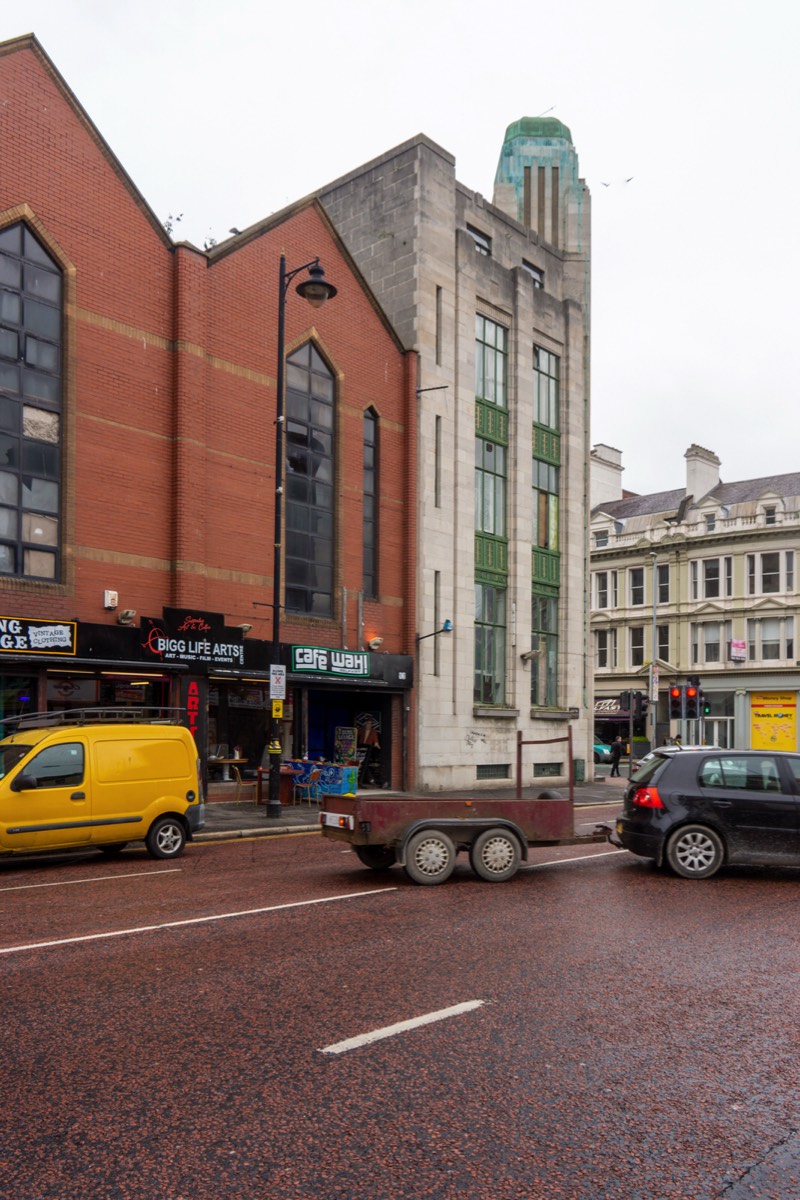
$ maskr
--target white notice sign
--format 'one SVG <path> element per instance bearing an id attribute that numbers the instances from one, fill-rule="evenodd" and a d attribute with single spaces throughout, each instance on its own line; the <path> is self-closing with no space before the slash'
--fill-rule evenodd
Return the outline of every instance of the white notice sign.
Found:
<path id="1" fill-rule="evenodd" d="M 282 700 L 286 698 L 286 668 L 282 665 L 272 664 L 270 667 L 270 698 Z"/>

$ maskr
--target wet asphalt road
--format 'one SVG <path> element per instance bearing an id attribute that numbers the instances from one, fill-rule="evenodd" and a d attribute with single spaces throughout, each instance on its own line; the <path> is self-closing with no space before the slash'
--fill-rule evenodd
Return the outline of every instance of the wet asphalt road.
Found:
<path id="1" fill-rule="evenodd" d="M 736 871 L 702 884 L 678 880 L 608 846 L 535 852 L 531 866 L 506 885 L 481 885 L 463 864 L 442 888 L 416 888 L 397 870 L 381 875 L 362 868 L 349 850 L 311 835 L 194 845 L 176 863 L 158 864 L 134 849 L 112 864 L 91 856 L 4 865 L 0 871 L 3 1106 L 0 1118 L 0 1194 L 16 1200 L 409 1200 L 419 1198 L 489 1200 L 789 1200 L 800 1195 L 800 1080 L 798 1076 L 799 872 Z M 474 1001 L 467 1011 L 340 1053 L 324 1052 L 343 1039 Z"/>

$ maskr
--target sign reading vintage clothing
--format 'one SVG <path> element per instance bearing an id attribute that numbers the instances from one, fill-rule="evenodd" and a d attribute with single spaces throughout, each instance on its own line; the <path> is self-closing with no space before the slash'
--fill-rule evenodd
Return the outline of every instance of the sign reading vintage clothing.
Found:
<path id="1" fill-rule="evenodd" d="M 76 655 L 76 638 L 77 622 L 45 620 L 28 618 L 2 616 L 0 620 L 0 654 L 33 653 L 52 655 Z"/>
<path id="2" fill-rule="evenodd" d="M 370 653 L 311 646 L 291 646 L 291 671 L 298 673 L 310 673 L 363 678 L 370 676 Z"/>
<path id="3" fill-rule="evenodd" d="M 194 610 L 164 608 L 162 618 L 142 618 L 141 627 L 143 657 L 164 663 L 173 662 L 204 663 L 213 666 L 244 666 L 244 636 L 241 629 L 226 627 L 223 614 L 211 613 Z"/>

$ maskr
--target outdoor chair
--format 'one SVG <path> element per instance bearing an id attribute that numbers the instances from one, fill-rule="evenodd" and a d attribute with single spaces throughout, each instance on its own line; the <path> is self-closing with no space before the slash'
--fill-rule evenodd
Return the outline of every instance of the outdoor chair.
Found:
<path id="1" fill-rule="evenodd" d="M 321 774 L 321 769 L 313 769 L 307 774 L 302 775 L 296 778 L 293 785 L 293 801 L 302 803 L 307 801 L 309 805 L 320 802 L 321 795 L 319 787 L 319 781 Z"/>

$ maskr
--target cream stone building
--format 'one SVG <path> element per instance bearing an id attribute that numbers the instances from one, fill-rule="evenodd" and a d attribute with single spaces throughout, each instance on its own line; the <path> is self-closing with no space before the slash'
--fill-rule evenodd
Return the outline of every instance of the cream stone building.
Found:
<path id="1" fill-rule="evenodd" d="M 320 190 L 317 197 L 406 347 L 418 350 L 420 364 L 418 397 L 417 604 L 415 703 L 408 782 L 427 790 L 496 785 L 514 779 L 518 736 L 523 740 L 523 783 L 566 780 L 570 729 L 578 774 L 592 771 L 592 663 L 587 651 L 588 625 L 590 199 L 568 128 L 558 120 L 525 118 L 510 126 L 502 146 L 492 202 L 457 182 L 454 157 L 421 134 Z"/>
<path id="2" fill-rule="evenodd" d="M 693 444 L 686 452 L 685 485 L 672 491 L 640 496 L 622 491 L 622 456 L 617 449 L 601 444 L 592 449 L 591 633 L 594 661 L 597 731 L 607 739 L 628 727 L 627 715 L 619 710 L 618 697 L 626 690 L 650 691 L 653 672 L 656 677 L 650 713 L 634 729 L 660 744 L 667 737 L 680 735 L 683 740 L 740 748 L 798 749 L 797 702 L 800 674 L 798 659 L 796 549 L 800 532 L 800 472 L 725 484 L 720 478 L 720 460 L 713 452 Z M 669 687 L 682 686 L 696 676 L 703 695 L 697 720 L 670 718 Z"/>

